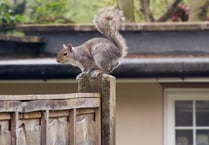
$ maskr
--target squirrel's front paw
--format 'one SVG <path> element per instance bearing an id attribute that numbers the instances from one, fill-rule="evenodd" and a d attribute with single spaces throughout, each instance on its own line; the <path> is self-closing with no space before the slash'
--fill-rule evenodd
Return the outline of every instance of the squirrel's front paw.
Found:
<path id="1" fill-rule="evenodd" d="M 102 72 L 101 70 L 95 70 L 91 72 L 90 75 L 92 78 L 95 78 L 99 76 Z"/>

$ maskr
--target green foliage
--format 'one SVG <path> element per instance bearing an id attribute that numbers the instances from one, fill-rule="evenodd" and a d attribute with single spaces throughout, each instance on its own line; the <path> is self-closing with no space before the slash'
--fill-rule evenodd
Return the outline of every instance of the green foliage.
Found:
<path id="1" fill-rule="evenodd" d="M 15 24 L 20 22 L 24 21 L 24 17 L 22 15 L 16 14 L 14 13 L 14 9 L 8 5 L 8 0 L 0 0 L 0 27 L 2 31 L 4 31 L 8 30 L 13 29 Z"/>
<path id="2" fill-rule="evenodd" d="M 17 0 L 15 1 L 24 4 L 25 4 L 25 10 L 21 13 L 17 14 L 17 10 L 11 4 L 10 0 L 0 0 L 0 25 L 4 24 L 14 24 L 19 22 L 23 23 L 67 23 L 71 22 L 80 23 L 92 23 L 93 18 L 99 9 L 107 7 L 117 7 L 117 0 L 58 0 Z M 169 5 L 173 0 L 150 0 L 150 8 L 153 14 L 156 19 L 160 16 L 165 12 Z M 134 13 L 136 22 L 145 22 L 144 17 L 140 9 L 140 0 L 134 0 Z M 182 0 L 182 2 L 189 6 L 190 0 Z M 23 10 L 23 7 L 18 6 L 19 10 Z M 16 6 L 17 8 L 17 3 Z"/>
<path id="3" fill-rule="evenodd" d="M 30 22 L 46 23 L 55 23 L 62 19 L 64 14 L 66 13 L 67 9 L 66 0 L 58 0 L 60 1 L 54 0 L 34 0 L 30 2 L 27 3 L 31 3 L 29 5 L 29 7 L 31 10 L 28 15 L 33 19 L 29 19 Z"/>
<path id="4" fill-rule="evenodd" d="M 116 6 L 116 4 L 117 0 L 100 0 L 96 1 L 92 0 L 61 0 L 57 1 L 57 0 L 35 0 L 31 1 L 27 1 L 27 7 L 26 14 L 28 18 L 25 22 L 34 23 L 64 23 L 68 22 L 83 23 L 91 23 L 94 16 L 97 11 L 101 8 L 111 6 Z"/>
<path id="5" fill-rule="evenodd" d="M 8 28 L 8 25 L 13 25 L 16 21 L 15 17 L 12 10 L 10 9 L 6 2 L 6 0 L 1 0 L 0 3 L 0 25 L 4 30 L 4 28 Z"/>
<path id="6" fill-rule="evenodd" d="M 95 13 L 99 11 L 99 9 L 112 6 L 112 7 L 116 7 L 116 1 L 118 0 L 96 0 L 98 1 L 92 0 L 79 0 L 81 1 L 75 0 L 68 0 L 68 11 L 66 15 L 67 17 L 71 18 L 74 22 L 85 23 L 92 23 L 92 20 L 95 14 Z"/>

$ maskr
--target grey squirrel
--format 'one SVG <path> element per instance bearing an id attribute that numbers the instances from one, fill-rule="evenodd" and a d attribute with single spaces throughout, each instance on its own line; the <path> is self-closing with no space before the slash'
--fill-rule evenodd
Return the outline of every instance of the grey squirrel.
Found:
<path id="1" fill-rule="evenodd" d="M 92 76 L 96 77 L 99 74 L 103 72 L 108 73 L 114 70 L 119 64 L 121 59 L 127 55 L 127 50 L 128 48 L 124 39 L 119 32 L 119 30 L 120 24 L 125 20 L 121 11 L 113 8 L 107 8 L 102 10 L 96 15 L 94 19 L 94 23 L 98 31 L 106 37 L 107 38 L 93 38 L 87 41 L 81 45 L 75 47 L 70 44 L 65 45 L 64 43 L 63 45 L 63 49 L 60 50 L 57 55 L 57 62 L 60 63 L 69 63 L 80 68 L 83 73 L 92 73 Z"/>

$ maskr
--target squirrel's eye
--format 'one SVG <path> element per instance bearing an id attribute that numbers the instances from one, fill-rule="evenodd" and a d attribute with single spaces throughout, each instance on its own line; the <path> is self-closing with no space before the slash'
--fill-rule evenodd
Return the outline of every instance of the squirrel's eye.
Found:
<path id="1" fill-rule="evenodd" d="M 66 56 L 67 54 L 67 52 L 64 52 L 63 55 Z"/>

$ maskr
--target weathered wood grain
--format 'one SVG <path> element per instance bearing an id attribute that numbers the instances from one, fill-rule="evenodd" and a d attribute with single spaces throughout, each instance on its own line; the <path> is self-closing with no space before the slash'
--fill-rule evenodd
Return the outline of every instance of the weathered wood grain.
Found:
<path id="1" fill-rule="evenodd" d="M 115 121 L 116 111 L 116 82 L 115 77 L 108 75 L 103 75 L 102 88 L 102 100 L 101 104 L 102 108 L 102 124 L 101 128 L 102 132 L 102 145 L 114 145 L 116 144 L 115 135 L 115 125 L 116 119 Z"/>
<path id="2" fill-rule="evenodd" d="M 48 133 L 49 119 L 49 111 L 47 110 L 44 112 L 42 112 L 41 125 L 41 144 L 43 145 L 47 145 Z"/>
<path id="3" fill-rule="evenodd" d="M 77 113 L 76 111 L 77 115 L 91 114 L 96 113 L 94 112 L 98 109 L 88 108 L 90 109 L 86 108 L 84 109 L 77 109 Z"/>
<path id="4" fill-rule="evenodd" d="M 0 101 L 0 112 L 12 112 L 16 111 L 21 112 L 30 112 L 44 110 L 64 110 L 78 108 L 94 108 L 99 107 L 100 103 L 100 99 L 98 98 L 80 98 L 78 99 L 60 100 L 40 100 L 24 102 L 16 101 Z"/>
<path id="5" fill-rule="evenodd" d="M 11 145 L 18 145 L 18 129 L 19 123 L 18 122 L 19 114 L 16 110 L 15 112 L 11 114 L 11 126 L 10 124 L 11 128 Z"/>
<path id="6" fill-rule="evenodd" d="M 69 118 L 70 123 L 69 128 L 69 139 L 70 145 L 76 145 L 75 141 L 76 141 L 75 137 L 76 139 L 76 109 L 72 109 L 74 110 L 70 110 L 69 115 L 70 113 Z"/>
<path id="7" fill-rule="evenodd" d="M 95 136 L 96 134 L 95 140 L 96 138 L 95 143 L 97 145 L 101 145 L 101 110 L 102 109 L 98 108 L 95 113 L 95 127 L 96 133 Z"/>
<path id="8" fill-rule="evenodd" d="M 36 111 L 38 112 L 30 112 L 24 113 L 20 112 L 19 115 L 19 119 L 40 119 L 41 117 L 41 110 L 40 112 Z"/>
<path id="9" fill-rule="evenodd" d="M 54 100 L 63 99 L 61 100 L 65 99 L 82 98 L 99 98 L 100 96 L 100 94 L 98 93 L 74 93 L 70 94 L 58 94 L 42 95 L 0 95 L 0 101 L 4 101 L 9 100 L 7 101 L 11 100 L 9 101 L 16 100 L 14 101 L 22 100 L 20 101 L 27 100 Z"/>
<path id="10" fill-rule="evenodd" d="M 20 111 L 19 115 L 19 119 L 40 119 L 41 117 L 41 112 L 31 112 L 21 113 Z M 69 110 L 62 110 L 58 111 L 49 111 L 49 118 L 65 117 L 69 116 Z M 76 109 L 76 113 L 79 117 L 79 115 L 94 114 L 96 110 L 92 108 L 85 108 L 81 109 Z M 11 116 L 9 112 L 1 112 L 0 115 L 0 121 L 6 120 L 10 120 L 11 118 Z"/>
<path id="11" fill-rule="evenodd" d="M 11 119 L 10 113 L 8 113 L 2 112 L 4 113 L 0 113 L 0 121 L 3 120 L 7 120 Z"/>
<path id="12" fill-rule="evenodd" d="M 102 119 L 101 126 L 101 144 L 104 145 L 115 145 L 115 123 L 116 95 L 116 82 L 115 77 L 111 76 L 112 75 L 104 74 L 100 75 L 96 78 L 93 78 L 88 75 L 89 74 L 85 74 L 81 77 L 79 78 L 78 83 L 78 91 L 83 93 L 88 92 L 99 92 L 101 95 L 101 121 Z"/>
<path id="13" fill-rule="evenodd" d="M 37 142 L 42 145 L 46 145 L 57 142 L 55 143 L 66 145 L 70 143 L 70 145 L 76 145 L 78 141 L 84 142 L 95 143 L 99 145 L 101 144 L 101 108 L 100 93 L 79 93 L 77 94 L 41 95 L 0 95 L 0 121 L 6 121 L 11 123 L 8 128 L 8 132 L 11 132 L 11 145 L 15 145 L 26 144 L 30 143 L 30 141 L 36 144 Z M 39 129 L 39 136 L 33 136 L 35 130 L 30 129 L 35 128 L 35 124 L 30 124 L 28 123 L 35 120 L 38 125 Z M 52 120 L 56 123 L 50 128 L 49 120 Z M 89 118 L 82 124 L 78 125 L 78 122 L 83 122 L 81 121 L 86 118 Z M 59 119 L 66 119 L 66 121 L 61 120 Z M 78 127 L 76 131 L 76 126 Z"/>

